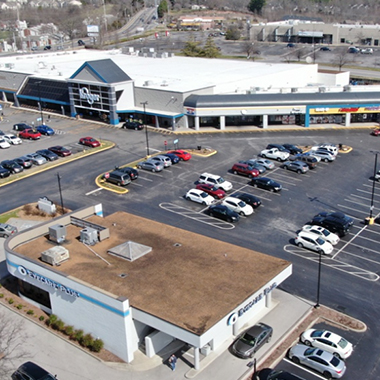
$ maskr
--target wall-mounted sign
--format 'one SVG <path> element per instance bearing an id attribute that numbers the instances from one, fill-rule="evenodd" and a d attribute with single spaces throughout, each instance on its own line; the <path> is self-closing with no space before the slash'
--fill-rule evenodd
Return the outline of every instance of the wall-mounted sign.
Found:
<path id="1" fill-rule="evenodd" d="M 357 113 L 380 113 L 380 106 L 372 106 L 364 107 L 366 106 L 362 107 L 343 107 L 339 108 L 323 107 L 318 107 L 311 109 L 310 110 L 310 114 L 313 115 L 324 113 L 325 114 L 336 114 Z"/>
<path id="2" fill-rule="evenodd" d="M 71 289 L 65 286 L 45 277 L 34 272 L 20 265 L 20 266 L 17 267 L 18 272 L 23 276 L 27 276 L 35 280 L 53 288 L 54 289 L 63 292 L 68 295 L 74 297 L 80 297 L 80 294 L 74 290 Z"/>
<path id="3" fill-rule="evenodd" d="M 85 100 L 91 105 L 95 102 L 99 102 L 100 100 L 100 96 L 97 94 L 93 94 L 85 87 L 84 87 L 79 90 L 79 92 L 80 98 Z"/>

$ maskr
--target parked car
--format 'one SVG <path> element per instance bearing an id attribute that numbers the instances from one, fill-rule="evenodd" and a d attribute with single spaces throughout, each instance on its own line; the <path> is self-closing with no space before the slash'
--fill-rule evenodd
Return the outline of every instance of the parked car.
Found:
<path id="1" fill-rule="evenodd" d="M 341 212 L 322 212 L 316 215 L 312 219 L 309 224 L 321 226 L 336 234 L 341 237 L 349 233 L 349 229 L 353 224 L 353 219 L 347 216 Z"/>
<path id="2" fill-rule="evenodd" d="M 0 164 L 2 167 L 8 170 L 12 173 L 14 174 L 22 172 L 24 169 L 23 167 L 14 160 L 5 160 L 0 163 Z"/>
<path id="3" fill-rule="evenodd" d="M 95 147 L 99 147 L 101 145 L 99 141 L 91 137 L 84 137 L 79 139 L 79 144 L 87 146 L 94 148 Z"/>
<path id="4" fill-rule="evenodd" d="M 41 138 L 41 133 L 37 131 L 31 129 L 27 129 L 23 131 L 22 130 L 19 134 L 19 137 L 26 139 L 37 140 Z"/>
<path id="5" fill-rule="evenodd" d="M 217 187 L 218 188 L 220 188 L 226 192 L 232 189 L 232 184 L 228 181 L 227 181 L 223 178 L 221 176 L 208 173 L 204 173 L 202 174 L 201 174 L 198 181 L 199 183 L 203 183 L 210 184 Z"/>
<path id="6" fill-rule="evenodd" d="M 185 198 L 194 202 L 200 203 L 204 205 L 208 205 L 208 206 L 215 202 L 215 199 L 210 195 L 203 191 L 199 189 L 190 189 L 186 194 Z"/>
<path id="7" fill-rule="evenodd" d="M 313 156 L 320 157 L 321 159 L 321 161 L 327 162 L 331 162 L 335 161 L 336 157 L 334 154 L 326 150 L 320 149 L 313 151 Z"/>
<path id="8" fill-rule="evenodd" d="M 253 209 L 258 208 L 261 204 L 261 200 L 257 197 L 251 194 L 247 193 L 236 193 L 235 192 L 234 197 L 238 198 L 242 200 L 247 204 L 251 206 Z"/>
<path id="9" fill-rule="evenodd" d="M 325 46 L 324 46 L 320 48 L 320 51 L 331 51 L 331 49 L 329 47 Z"/>
<path id="10" fill-rule="evenodd" d="M 302 333 L 300 337 L 300 341 L 304 344 L 311 347 L 320 348 L 326 351 L 331 353 L 335 356 L 343 360 L 348 358 L 352 354 L 353 350 L 353 345 L 345 339 L 338 335 L 334 333 L 327 330 L 309 329 Z"/>
<path id="11" fill-rule="evenodd" d="M 0 178 L 5 178 L 9 177 L 11 173 L 10 172 L 9 170 L 5 168 L 0 165 Z"/>
<path id="12" fill-rule="evenodd" d="M 0 237 L 7 238 L 12 235 L 18 232 L 18 229 L 14 226 L 4 223 L 0 223 Z"/>
<path id="13" fill-rule="evenodd" d="M 380 128 L 374 128 L 376 129 L 372 130 L 371 135 L 376 136 L 380 136 Z"/>
<path id="14" fill-rule="evenodd" d="M 304 162 L 300 161 L 286 161 L 282 166 L 287 170 L 295 171 L 296 172 L 300 174 L 302 173 L 302 174 L 306 173 L 309 169 L 308 165 Z"/>
<path id="15" fill-rule="evenodd" d="M 270 149 L 277 148 L 279 151 L 284 152 L 291 153 L 290 150 L 289 150 L 283 146 L 284 145 L 271 143 L 267 145 L 266 149 Z"/>
<path id="16" fill-rule="evenodd" d="M 360 49 L 356 47 L 349 47 L 348 49 L 348 53 L 351 53 L 356 54 L 360 53 Z"/>
<path id="17" fill-rule="evenodd" d="M 139 174 L 138 170 L 131 167 L 125 167 L 121 168 L 117 167 L 114 169 L 124 173 L 128 174 L 131 179 L 132 180 L 136 180 L 138 178 Z"/>
<path id="18" fill-rule="evenodd" d="M 380 170 L 376 172 L 378 173 L 375 174 L 375 180 L 380 181 Z"/>
<path id="19" fill-rule="evenodd" d="M 4 136 L 0 136 L 0 147 L 1 149 L 5 149 L 10 147 L 10 143 L 6 141 L 3 137 Z"/>
<path id="20" fill-rule="evenodd" d="M 260 172 L 258 170 L 247 164 L 239 163 L 235 164 L 234 164 L 231 170 L 234 174 L 238 174 L 248 176 L 249 178 L 253 178 L 259 176 Z"/>
<path id="21" fill-rule="evenodd" d="M 236 213 L 226 206 L 218 204 L 219 205 L 212 205 L 208 208 L 208 212 L 210 216 L 218 218 L 224 220 L 228 222 L 232 222 L 232 223 L 236 222 L 240 219 L 239 214 Z"/>
<path id="22" fill-rule="evenodd" d="M 266 168 L 262 165 L 258 163 L 257 162 L 255 159 L 251 159 L 249 160 L 245 160 L 239 161 L 239 163 L 246 164 L 259 171 L 259 174 L 262 174 L 266 172 Z"/>
<path id="23" fill-rule="evenodd" d="M 313 153 L 313 150 L 325 150 L 331 153 L 336 156 L 338 155 L 339 151 L 338 147 L 334 144 L 324 143 L 312 147 L 310 153 Z"/>
<path id="24" fill-rule="evenodd" d="M 191 154 L 183 150 L 175 150 L 167 152 L 170 153 L 177 155 L 180 159 L 180 160 L 187 161 L 191 159 Z"/>
<path id="25" fill-rule="evenodd" d="M 310 170 L 311 169 L 315 169 L 317 166 L 318 162 L 318 158 L 310 155 L 306 155 L 305 153 L 297 157 L 297 161 L 298 160 L 307 164 Z"/>
<path id="26" fill-rule="evenodd" d="M 296 45 L 293 43 L 288 43 L 287 46 L 287 48 L 294 48 Z"/>
<path id="27" fill-rule="evenodd" d="M 47 161 L 53 161 L 58 159 L 59 158 L 57 154 L 53 152 L 48 149 L 43 149 L 41 150 L 37 150 L 36 153 L 40 155 L 45 158 L 46 158 Z"/>
<path id="28" fill-rule="evenodd" d="M 269 160 L 262 158 L 257 158 L 259 159 L 255 159 L 256 163 L 257 163 L 265 167 L 265 168 L 270 170 L 275 168 L 275 167 L 274 163 Z"/>
<path id="29" fill-rule="evenodd" d="M 363 54 L 373 54 L 373 49 L 371 48 L 363 48 L 365 49 L 361 49 L 360 53 Z"/>
<path id="30" fill-rule="evenodd" d="M 301 159 L 301 157 L 305 157 L 314 158 L 318 164 L 321 160 L 322 159 L 318 156 L 315 156 L 314 154 L 314 150 L 310 150 L 310 151 L 302 153 L 299 157 L 300 161 Z"/>
<path id="31" fill-rule="evenodd" d="M 25 157 L 31 160 L 34 165 L 41 165 L 46 163 L 47 162 L 46 158 L 45 158 L 40 155 L 36 153 L 33 153 L 25 155 Z"/>
<path id="32" fill-rule="evenodd" d="M 4 136 L 5 135 L 3 131 L 1 129 L 0 131 L 0 136 Z"/>
<path id="33" fill-rule="evenodd" d="M 334 378 L 340 378 L 345 374 L 346 368 L 344 361 L 336 357 L 330 353 L 321 349 L 309 347 L 303 344 L 297 344 L 289 350 L 288 355 L 291 360 L 295 363 L 304 365 L 317 371 L 323 374 L 327 379 Z"/>
<path id="34" fill-rule="evenodd" d="M 295 244 L 300 247 L 304 247 L 317 252 L 320 254 L 326 254 L 324 255 L 330 254 L 333 250 L 333 246 L 328 242 L 323 239 L 319 236 L 309 232 L 301 230 L 297 235 L 295 239 Z"/>
<path id="35" fill-rule="evenodd" d="M 128 120 L 123 123 L 122 128 L 136 130 L 142 130 L 144 127 L 145 126 L 141 123 L 137 121 L 133 120 L 133 121 Z"/>
<path id="36" fill-rule="evenodd" d="M 25 123 L 18 123 L 13 125 L 13 130 L 19 131 L 23 131 L 27 129 L 33 129 L 32 126 L 29 125 Z"/>
<path id="37" fill-rule="evenodd" d="M 18 137 L 12 134 L 6 134 L 2 136 L 5 141 L 12 145 L 18 145 L 22 143 L 22 140 Z"/>
<path id="38" fill-rule="evenodd" d="M 164 164 L 158 161 L 146 160 L 146 161 L 139 162 L 137 166 L 142 169 L 154 172 L 159 172 L 163 170 L 164 168 Z"/>
<path id="39" fill-rule="evenodd" d="M 281 145 L 291 153 L 289 154 L 299 154 L 303 152 L 302 149 L 292 144 L 286 143 Z"/>
<path id="40" fill-rule="evenodd" d="M 72 153 L 70 150 L 62 146 L 54 146 L 47 149 L 52 152 L 61 157 L 66 157 L 71 155 Z"/>
<path id="41" fill-rule="evenodd" d="M 40 125 L 36 127 L 36 130 L 42 134 L 43 135 L 45 135 L 50 136 L 55 134 L 55 131 L 50 127 L 46 125 Z"/>
<path id="42" fill-rule="evenodd" d="M 36 364 L 32 362 L 27 362 L 23 364 L 11 375 L 12 380 L 57 380 L 57 376 L 56 375 L 54 376 L 41 367 Z"/>
<path id="43" fill-rule="evenodd" d="M 240 335 L 235 341 L 232 346 L 232 352 L 237 356 L 244 359 L 248 358 L 252 358 L 257 351 L 266 343 L 269 343 L 272 337 L 273 331 L 272 327 L 263 323 L 258 323 L 247 330 Z"/>
<path id="44" fill-rule="evenodd" d="M 33 166 L 33 162 L 28 158 L 23 156 L 15 159 L 13 160 L 22 166 L 25 168 L 23 169 L 28 169 L 32 167 Z"/>
<path id="45" fill-rule="evenodd" d="M 277 192 L 281 191 L 282 187 L 282 185 L 271 179 L 266 177 L 259 177 L 251 180 L 250 184 L 255 187 L 258 187 L 273 192 Z"/>
<path id="46" fill-rule="evenodd" d="M 131 183 L 131 179 L 129 175 L 126 173 L 116 169 L 116 170 L 113 171 L 109 173 L 106 173 L 105 177 L 106 181 L 117 185 L 118 186 L 125 186 Z"/>
<path id="47" fill-rule="evenodd" d="M 206 184 L 202 183 L 203 184 L 198 184 L 197 183 L 196 188 L 205 192 L 210 195 L 216 199 L 221 199 L 225 197 L 226 196 L 226 192 L 223 190 L 215 186 L 210 184 Z"/>
<path id="48" fill-rule="evenodd" d="M 333 245 L 336 245 L 340 240 L 339 236 L 334 233 L 331 232 L 325 228 L 320 226 L 312 225 L 304 225 L 301 230 L 311 233 L 315 234 L 316 236 L 320 236 L 320 237 L 328 242 Z"/>
<path id="49" fill-rule="evenodd" d="M 172 162 L 170 158 L 166 156 L 162 155 L 158 155 L 150 158 L 150 160 L 159 162 L 163 164 L 165 169 L 171 166 L 172 164 Z"/>
<path id="50" fill-rule="evenodd" d="M 264 368 L 258 372 L 258 378 L 261 380 L 306 380 L 303 378 L 299 377 L 299 376 L 289 372 L 282 370 L 272 370 L 268 368 Z"/>
<path id="51" fill-rule="evenodd" d="M 179 163 L 180 160 L 178 156 L 174 154 L 170 153 L 166 153 L 162 155 L 168 157 L 169 157 L 170 161 L 171 159 L 172 164 L 176 164 Z"/>
<path id="52" fill-rule="evenodd" d="M 85 42 L 83 40 L 79 40 L 77 41 L 78 45 L 79 46 L 85 46 Z"/>
<path id="53" fill-rule="evenodd" d="M 287 160 L 290 154 L 287 152 L 282 152 L 277 149 L 278 148 L 273 148 L 271 149 L 265 149 L 261 151 L 260 156 L 264 158 L 270 158 L 278 161 L 282 161 L 282 162 Z"/>
<path id="54" fill-rule="evenodd" d="M 242 200 L 238 198 L 232 197 L 227 197 L 222 201 L 222 205 L 224 205 L 228 207 L 237 213 L 242 216 L 248 216 L 252 214 L 253 212 L 253 208 Z"/>

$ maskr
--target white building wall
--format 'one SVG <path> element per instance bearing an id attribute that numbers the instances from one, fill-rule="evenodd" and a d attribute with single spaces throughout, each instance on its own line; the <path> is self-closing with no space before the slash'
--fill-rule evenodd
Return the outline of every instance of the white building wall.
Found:
<path id="1" fill-rule="evenodd" d="M 318 75 L 318 83 L 322 83 L 324 87 L 325 86 L 345 86 L 349 84 L 350 80 L 350 72 L 346 71 L 348 72 L 343 72 L 331 74 L 327 73 L 319 72 Z"/>
<path id="2" fill-rule="evenodd" d="M 123 92 L 120 98 L 118 99 L 117 104 L 117 111 L 122 110 L 133 110 L 135 107 L 135 105 L 134 82 L 132 81 L 130 82 L 120 83 L 114 86 L 116 92 L 122 90 L 123 90 Z"/>

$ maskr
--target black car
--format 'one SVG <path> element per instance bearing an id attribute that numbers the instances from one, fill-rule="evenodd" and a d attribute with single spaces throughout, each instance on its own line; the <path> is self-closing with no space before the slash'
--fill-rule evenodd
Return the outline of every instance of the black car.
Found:
<path id="1" fill-rule="evenodd" d="M 233 196 L 242 200 L 247 204 L 254 208 L 258 208 L 261 204 L 261 200 L 257 197 L 253 195 L 246 193 L 238 193 Z"/>
<path id="2" fill-rule="evenodd" d="M 78 46 L 85 46 L 85 42 L 82 40 L 78 40 L 77 44 L 78 42 Z"/>
<path id="3" fill-rule="evenodd" d="M 0 165 L 0 178 L 5 178 L 10 176 L 10 172 L 9 170 L 5 168 Z"/>
<path id="4" fill-rule="evenodd" d="M 178 156 L 172 153 L 167 153 L 162 155 L 165 155 L 163 156 L 169 157 L 172 162 L 172 164 L 176 164 L 179 163 L 180 160 Z"/>
<path id="5" fill-rule="evenodd" d="M 12 380 L 56 380 L 58 376 L 54 376 L 41 367 L 36 364 L 32 362 L 27 362 L 23 364 L 11 375 Z"/>
<path id="6" fill-rule="evenodd" d="M 278 192 L 282 190 L 282 185 L 275 181 L 269 178 L 265 177 L 260 177 L 256 178 L 253 178 L 250 183 L 252 186 L 257 187 L 274 192 Z"/>
<path id="7" fill-rule="evenodd" d="M 43 50 L 47 51 L 45 50 L 51 50 L 51 46 L 50 45 L 46 45 Z"/>
<path id="8" fill-rule="evenodd" d="M 27 129 L 34 129 L 31 126 L 25 123 L 18 123 L 13 125 L 13 130 L 22 131 L 23 131 Z"/>
<path id="9" fill-rule="evenodd" d="M 330 47 L 324 46 L 319 49 L 322 51 L 331 51 L 331 49 L 329 48 Z"/>
<path id="10" fill-rule="evenodd" d="M 40 150 L 37 150 L 36 153 L 40 155 L 45 158 L 46 158 L 47 161 L 53 161 L 58 159 L 59 158 L 57 154 L 48 149 L 44 149 Z"/>
<path id="11" fill-rule="evenodd" d="M 14 160 L 5 160 L 0 163 L 0 164 L 2 167 L 8 170 L 12 173 L 19 173 L 23 171 L 24 169 L 23 167 Z"/>
<path id="12" fill-rule="evenodd" d="M 282 152 L 291 153 L 290 150 L 289 150 L 282 145 L 280 144 L 268 144 L 266 148 L 266 149 L 270 149 L 277 148 L 278 150 Z"/>
<path id="13" fill-rule="evenodd" d="M 305 380 L 305 379 L 298 376 L 289 372 L 281 370 L 275 370 L 268 368 L 267 368 L 260 370 L 258 373 L 258 378 L 261 380 Z"/>
<path id="14" fill-rule="evenodd" d="M 4 136 L 4 133 L 1 129 L 0 132 L 0 136 Z"/>
<path id="15" fill-rule="evenodd" d="M 139 174 L 138 170 L 131 167 L 125 167 L 123 168 L 115 167 L 115 170 L 117 170 L 124 173 L 128 174 L 132 181 L 138 178 Z"/>
<path id="16" fill-rule="evenodd" d="M 349 233 L 349 229 L 353 224 L 353 219 L 347 216 L 341 212 L 321 212 L 315 216 L 309 224 L 321 226 L 333 233 L 335 233 L 342 237 Z"/>
<path id="17" fill-rule="evenodd" d="M 18 163 L 20 165 L 25 169 L 31 168 L 33 166 L 33 162 L 29 159 L 25 157 L 20 157 L 13 160 Z"/>
<path id="18" fill-rule="evenodd" d="M 131 121 L 127 120 L 122 126 L 122 128 L 137 130 L 142 130 L 144 125 L 137 121 Z"/>
<path id="19" fill-rule="evenodd" d="M 294 155 L 295 154 L 300 154 L 304 151 L 298 147 L 292 144 L 291 144 L 286 143 L 281 145 L 290 152 L 290 154 Z"/>
<path id="20" fill-rule="evenodd" d="M 247 330 L 239 336 L 232 346 L 232 352 L 237 356 L 244 359 L 248 358 L 252 358 L 255 353 L 266 343 L 270 342 L 273 332 L 273 328 L 263 323 L 258 323 Z"/>
<path id="21" fill-rule="evenodd" d="M 226 206 L 222 205 L 211 205 L 208 210 L 210 216 L 222 219 L 227 221 L 228 222 L 237 222 L 240 218 L 239 214 L 238 214 L 230 209 Z"/>

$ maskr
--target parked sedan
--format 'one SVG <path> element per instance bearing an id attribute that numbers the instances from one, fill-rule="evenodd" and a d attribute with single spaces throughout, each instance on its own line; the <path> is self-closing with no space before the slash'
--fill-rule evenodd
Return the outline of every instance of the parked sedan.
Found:
<path id="1" fill-rule="evenodd" d="M 40 155 L 45 158 L 46 158 L 47 161 L 53 161 L 58 159 L 58 155 L 48 149 L 43 149 L 41 150 L 37 150 L 36 153 Z"/>
<path id="2" fill-rule="evenodd" d="M 330 353 L 321 349 L 315 348 L 311 348 L 305 345 L 301 344 L 297 344 L 289 350 L 288 356 L 294 363 L 298 364 L 302 364 L 319 372 L 323 374 L 327 379 L 334 378 L 340 378 L 344 375 L 346 368 L 344 361 L 341 360 Z"/>
<path id="3" fill-rule="evenodd" d="M 302 174 L 306 173 L 309 169 L 309 167 L 305 162 L 297 161 L 286 161 L 282 166 L 287 170 L 295 171 L 296 172 L 300 174 L 302 173 Z"/>
<path id="4" fill-rule="evenodd" d="M 208 206 L 215 202 L 215 200 L 212 196 L 201 190 L 197 189 L 192 189 L 187 192 L 187 193 L 185 197 L 187 200 L 190 200 L 194 202 L 200 203 L 204 205 L 208 205 Z"/>
<path id="5" fill-rule="evenodd" d="M 251 194 L 245 193 L 237 193 L 233 196 L 242 200 L 253 208 L 258 208 L 261 204 L 261 200 L 257 197 Z"/>
<path id="6" fill-rule="evenodd" d="M 166 156 L 162 155 L 158 155 L 150 158 L 150 160 L 159 162 L 163 164 L 165 169 L 171 166 L 172 164 L 172 162 L 170 158 Z"/>
<path id="7" fill-rule="evenodd" d="M 48 161 L 45 158 L 40 155 L 36 153 L 33 153 L 25 155 L 25 157 L 31 160 L 34 165 L 41 165 L 46 163 Z"/>
<path id="8" fill-rule="evenodd" d="M 79 144 L 91 147 L 99 147 L 101 145 L 99 141 L 91 137 L 83 137 L 85 138 L 80 138 L 79 143 Z"/>
<path id="9" fill-rule="evenodd" d="M 167 152 L 170 153 L 177 155 L 180 159 L 181 160 L 186 161 L 191 159 L 191 154 L 183 150 L 175 150 Z"/>
<path id="10" fill-rule="evenodd" d="M 2 167 L 8 170 L 12 173 L 14 174 L 22 172 L 24 169 L 23 167 L 14 160 L 5 160 L 0 163 L 0 164 Z"/>
<path id="11" fill-rule="evenodd" d="M 11 173 L 10 172 L 9 170 L 5 168 L 0 165 L 0 178 L 5 178 L 9 177 Z"/>
<path id="12" fill-rule="evenodd" d="M 248 216 L 252 214 L 253 212 L 253 208 L 249 205 L 248 205 L 242 200 L 238 198 L 232 197 L 228 197 L 223 200 L 222 205 L 224 205 L 230 208 L 230 209 L 243 216 Z"/>
<path id="13" fill-rule="evenodd" d="M 320 226 L 312 225 L 303 225 L 302 230 L 307 232 L 312 233 L 320 237 L 328 242 L 333 245 L 336 245 L 340 240 L 339 236 Z"/>
<path id="14" fill-rule="evenodd" d="M 255 187 L 258 187 L 273 192 L 277 192 L 281 191 L 282 187 L 282 185 L 271 179 L 266 177 L 258 177 L 260 178 L 255 178 L 251 180 L 250 184 Z"/>
<path id="15" fill-rule="evenodd" d="M 147 160 L 139 163 L 138 163 L 137 167 L 142 169 L 154 172 L 159 172 L 163 170 L 164 169 L 164 165 L 161 162 L 149 160 Z"/>
<path id="16" fill-rule="evenodd" d="M 28 129 L 24 130 L 19 133 L 19 137 L 26 139 L 37 140 L 41 138 L 41 133 L 37 131 L 31 129 Z"/>
<path id="17" fill-rule="evenodd" d="M 259 158 L 254 160 L 261 165 L 265 167 L 265 168 L 270 170 L 275 168 L 275 167 L 274 163 L 269 160 L 263 158 Z"/>
<path id="18" fill-rule="evenodd" d="M 321 161 L 328 162 L 333 162 L 336 158 L 336 156 L 328 151 L 326 150 L 319 149 L 317 150 L 312 151 L 312 155 L 318 157 L 320 157 Z"/>
<path id="19" fill-rule="evenodd" d="M 65 157 L 69 156 L 73 153 L 70 150 L 62 146 L 55 146 L 48 148 L 48 150 L 58 155 L 58 156 Z"/>
<path id="20" fill-rule="evenodd" d="M 257 351 L 266 343 L 270 342 L 273 332 L 273 328 L 263 323 L 258 323 L 250 328 L 238 337 L 238 339 L 233 343 L 232 348 L 232 352 L 237 356 L 244 359 L 248 358 L 252 358 Z"/>
<path id="21" fill-rule="evenodd" d="M 145 126 L 141 123 L 137 121 L 133 121 L 127 120 L 122 126 L 122 128 L 136 130 L 142 130 L 144 127 Z"/>
<path id="22" fill-rule="evenodd" d="M 6 141 L 3 137 L 4 136 L 0 136 L 0 147 L 1 149 L 5 149 L 10 147 L 10 143 Z"/>
<path id="23" fill-rule="evenodd" d="M 236 222 L 240 219 L 239 214 L 238 214 L 226 206 L 222 205 L 211 205 L 208 210 L 210 216 L 218 218 L 224 220 L 228 222 Z"/>
<path id="24" fill-rule="evenodd" d="M 0 237 L 2 237 L 6 238 L 18 232 L 17 228 L 11 225 L 3 223 L 0 223 Z"/>
<path id="25" fill-rule="evenodd" d="M 27 362 L 23 364 L 11 375 L 12 380 L 56 380 L 58 376 L 54 376 L 41 367 L 36 364 L 32 362 Z"/>
<path id="26" fill-rule="evenodd" d="M 297 235 L 295 239 L 295 244 L 300 247 L 304 247 L 325 255 L 330 254 L 333 250 L 333 246 L 328 242 L 323 239 L 319 236 L 312 233 L 301 230 Z"/>
<path id="27" fill-rule="evenodd" d="M 272 370 L 269 368 L 264 368 L 258 372 L 258 378 L 261 380 L 306 380 L 292 373 L 283 370 L 279 370 L 275 369 L 276 370 Z"/>
<path id="28" fill-rule="evenodd" d="M 303 152 L 302 149 L 292 144 L 284 143 L 286 144 L 282 144 L 283 147 L 287 149 L 290 153 L 291 154 L 299 154 Z"/>
<path id="29" fill-rule="evenodd" d="M 22 140 L 18 137 L 12 134 L 4 134 L 6 135 L 2 136 L 5 141 L 12 145 L 17 145 L 22 143 Z"/>
<path id="30" fill-rule="evenodd" d="M 319 348 L 331 353 L 335 356 L 343 360 L 348 358 L 352 354 L 353 350 L 353 345 L 345 339 L 338 335 L 327 330 L 309 329 L 301 334 L 300 339 L 301 342 L 308 346 Z"/>
<path id="31" fill-rule="evenodd" d="M 170 161 L 171 159 L 172 164 L 176 164 L 179 163 L 180 160 L 178 156 L 174 154 L 170 153 L 165 153 L 167 154 L 163 154 L 163 156 L 169 157 Z"/>
<path id="32" fill-rule="evenodd" d="M 20 165 L 24 167 L 24 169 L 28 169 L 32 167 L 33 166 L 33 162 L 28 158 L 23 156 L 24 157 L 19 157 L 13 160 L 16 162 Z"/>
<path id="33" fill-rule="evenodd" d="M 210 195 L 214 198 L 217 199 L 221 199 L 225 197 L 226 196 L 226 192 L 223 190 L 213 185 L 200 183 L 196 185 L 196 189 L 202 190 L 203 191 Z"/>
<path id="34" fill-rule="evenodd" d="M 54 135 L 55 133 L 55 131 L 50 127 L 46 125 L 40 125 L 36 127 L 36 130 L 42 134 L 48 136 Z"/>

